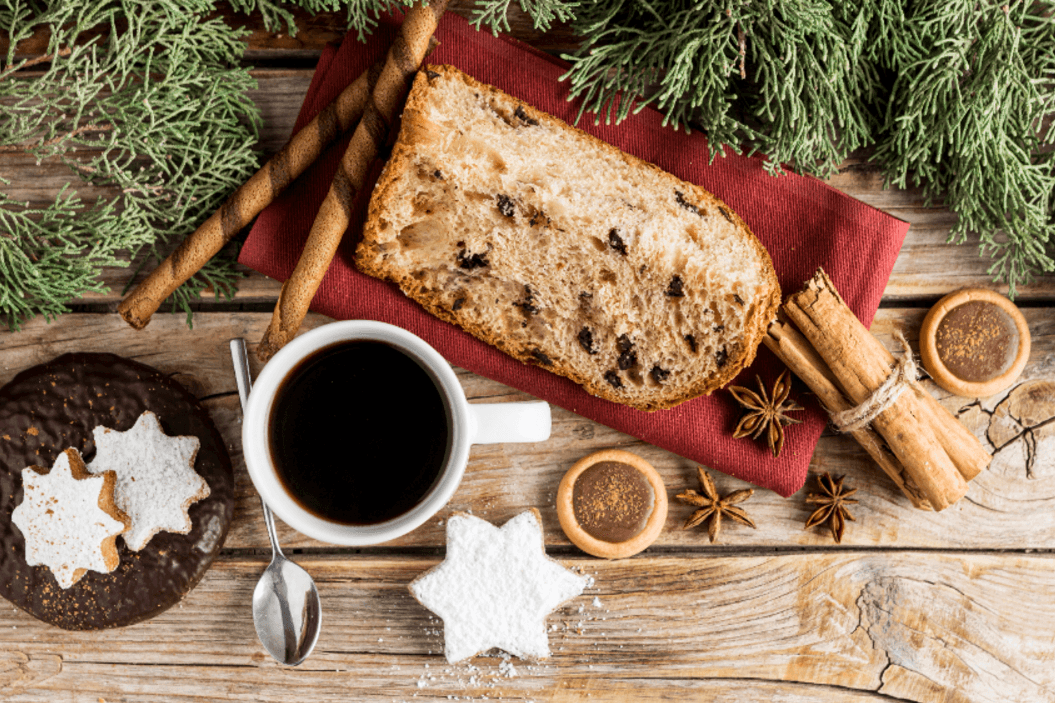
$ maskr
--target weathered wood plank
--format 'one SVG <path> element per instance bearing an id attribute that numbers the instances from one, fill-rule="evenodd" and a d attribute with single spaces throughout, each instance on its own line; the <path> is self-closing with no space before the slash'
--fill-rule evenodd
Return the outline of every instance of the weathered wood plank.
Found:
<path id="1" fill-rule="evenodd" d="M 264 558 L 222 557 L 179 607 L 136 627 L 90 633 L 69 633 L 44 625 L 10 607 L 0 608 L 0 688 L 8 701 L 60 701 L 287 700 L 449 700 L 448 696 L 539 701 L 669 699 L 715 700 L 728 693 L 757 693 L 759 701 L 790 693 L 784 700 L 1055 701 L 1055 646 L 1055 571 L 1050 558 L 1035 556 L 844 552 L 754 557 L 662 557 L 613 562 L 564 560 L 594 575 L 596 584 L 548 619 L 553 657 L 540 666 L 514 661 L 517 677 L 502 675 L 498 657 L 477 658 L 474 665 L 448 666 L 442 656 L 442 625 L 408 594 L 407 584 L 437 559 L 408 557 L 299 557 L 318 582 L 324 611 L 323 630 L 314 656 L 297 669 L 277 667 L 256 642 L 250 611 L 251 595 Z M 613 689 L 605 685 L 609 676 L 619 680 Z"/>
<path id="2" fill-rule="evenodd" d="M 812 470 L 846 474 L 850 483 L 862 489 L 854 513 L 858 521 L 849 525 L 844 544 L 892 547 L 919 547 L 949 549 L 1055 548 L 1055 406 L 1025 411 L 1001 395 L 979 403 L 949 396 L 935 388 L 933 392 L 983 437 L 988 432 L 994 446 L 1000 447 L 993 469 L 975 479 L 964 501 L 939 514 L 914 510 L 852 439 L 825 435 L 813 456 Z M 239 335 L 255 345 L 271 317 L 265 313 L 199 314 L 191 331 L 181 315 L 159 314 L 144 332 L 133 331 L 115 315 L 69 315 L 50 325 L 34 320 L 20 333 L 0 333 L 0 383 L 9 380 L 18 371 L 68 351 L 114 351 L 172 373 L 207 404 L 227 442 L 238 468 L 236 517 L 227 547 L 264 548 L 268 544 L 255 494 L 241 461 L 240 417 L 227 341 Z M 559 408 L 555 408 L 552 439 L 536 445 L 511 444 L 473 447 L 466 477 L 447 509 L 420 529 L 388 545 L 398 547 L 440 546 L 445 538 L 440 522 L 450 510 L 472 510 L 483 517 L 494 518 L 528 507 L 541 508 L 549 544 L 569 545 L 559 528 L 552 502 L 561 476 L 579 458 L 602 448 L 623 447 L 640 454 L 656 466 L 672 493 L 695 484 L 693 463 Z M 830 546 L 826 532 L 801 529 L 809 511 L 803 491 L 788 500 L 760 489 L 746 506 L 758 525 L 757 531 L 731 524 L 723 533 L 717 549 L 739 546 Z M 1026 396 L 1044 382 L 1055 387 L 1055 316 L 1049 308 L 1026 309 L 1034 341 L 1033 354 L 1019 388 Z M 892 331 L 900 327 L 914 342 L 924 309 L 881 309 L 872 330 L 893 350 Z M 709 549 L 704 533 L 679 529 L 691 509 L 674 501 L 659 547 Z M 487 402 L 528 399 L 527 395 L 462 370 L 459 376 L 470 399 Z M 292 547 L 324 547 L 282 526 L 282 543 Z M 747 485 L 731 477 L 717 477 L 723 492 Z M 326 323 L 327 318 L 311 315 L 305 329 Z M 804 387 L 796 386 L 795 395 L 805 395 Z"/>

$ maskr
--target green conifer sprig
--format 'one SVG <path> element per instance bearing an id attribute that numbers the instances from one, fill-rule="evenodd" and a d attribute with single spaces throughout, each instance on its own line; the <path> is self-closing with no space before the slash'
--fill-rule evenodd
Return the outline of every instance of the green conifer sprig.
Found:
<path id="1" fill-rule="evenodd" d="M 26 203 L 14 202 L 0 191 L 0 318 L 16 329 L 20 321 L 41 315 L 49 319 L 65 312 L 65 301 L 88 292 L 103 292 L 104 288 L 98 277 L 100 267 L 122 265 L 121 253 L 124 248 L 136 245 L 135 238 L 112 203 L 103 203 L 96 207 L 86 207 L 69 189 L 62 189 L 54 203 L 42 208 L 32 208 Z M 7 181 L 0 181 L 1 188 Z"/>
<path id="2" fill-rule="evenodd" d="M 585 40 L 581 50 L 567 58 L 573 65 L 564 78 L 570 81 L 570 96 L 582 98 L 582 110 L 596 113 L 596 120 L 619 121 L 651 104 L 664 113 L 666 121 L 679 128 L 701 127 L 709 136 L 713 156 L 726 146 L 762 152 L 771 158 L 766 168 L 779 174 L 782 164 L 823 175 L 831 175 L 849 152 L 867 143 L 876 120 L 865 98 L 879 90 L 875 68 L 854 58 L 854 46 L 846 41 L 848 30 L 832 13 L 825 0 L 808 0 L 793 3 L 765 0 L 728 6 L 704 0 L 673 0 L 645 3 L 635 0 L 588 3 L 576 12 L 575 29 Z"/>
<path id="3" fill-rule="evenodd" d="M 834 174 L 850 152 L 869 143 L 877 121 L 867 98 L 878 93 L 879 82 L 875 67 L 860 59 L 861 47 L 847 42 L 848 28 L 839 21 L 827 2 L 820 0 L 787 3 L 776 0 L 765 0 L 745 5 L 745 16 L 741 22 L 749 40 L 748 58 L 755 74 L 753 81 L 755 88 L 750 100 L 751 113 L 760 125 L 750 153 L 760 152 L 769 157 L 767 166 L 771 173 L 779 173 L 782 162 L 798 171 L 812 172 L 824 178 Z"/>
<path id="4" fill-rule="evenodd" d="M 132 257 L 155 263 L 216 209 L 225 197 L 257 168 L 258 160 L 252 149 L 257 140 L 258 111 L 246 94 L 256 83 L 238 63 L 245 48 L 243 34 L 218 19 L 202 19 L 215 8 L 207 0 L 111 0 L 107 2 L 52 2 L 37 13 L 21 2 L 0 13 L 0 26 L 7 30 L 10 48 L 0 76 L 0 98 L 6 107 L 0 115 L 0 150 L 25 152 L 39 159 L 59 160 L 69 168 L 71 191 L 40 207 L 12 202 L 6 195 L 0 202 L 0 246 L 6 250 L 0 281 L 0 320 L 12 328 L 36 314 L 56 315 L 66 300 L 101 288 L 97 278 L 101 266 L 126 266 Z M 239 275 L 229 257 L 218 261 L 174 294 L 174 305 L 189 311 L 189 302 L 208 286 L 229 296 Z M 42 25 L 51 29 L 44 74 L 26 77 L 27 61 L 15 61 L 15 43 Z M 87 203 L 71 193 L 85 183 L 115 194 Z M 109 25 L 109 33 L 77 44 L 80 32 Z M 41 250 L 40 241 L 57 242 L 58 257 Z M 42 222 L 62 234 L 54 241 L 43 233 Z"/>
<path id="5" fill-rule="evenodd" d="M 676 127 L 700 127 L 707 133 L 713 156 L 727 147 L 768 155 L 767 169 L 778 174 L 781 165 L 826 177 L 856 148 L 877 143 L 875 158 L 893 185 L 921 185 L 929 198 L 941 198 L 959 217 L 949 239 L 958 242 L 977 236 L 983 252 L 993 257 L 990 274 L 1008 284 L 1012 296 L 1037 273 L 1055 270 L 1052 250 L 1055 237 L 1055 0 L 992 2 L 933 0 L 807 0 L 791 3 L 762 0 L 730 4 L 704 0 L 617 0 L 582 4 L 572 26 L 585 39 L 566 76 L 571 92 L 596 119 L 619 120 L 651 103 Z"/>
<path id="6" fill-rule="evenodd" d="M 276 0 L 229 0 L 231 7 L 238 12 L 245 14 L 256 12 L 261 14 L 265 28 L 270 31 L 279 31 L 284 25 L 290 36 L 296 36 L 297 28 L 291 6 L 296 5 L 312 14 L 345 11 L 345 17 L 348 28 L 356 32 L 361 41 L 377 26 L 377 19 L 380 13 L 392 7 L 407 6 L 414 4 L 413 0 L 399 2 L 380 0 L 295 0 L 295 2 L 283 2 Z"/>
<path id="7" fill-rule="evenodd" d="M 574 17 L 576 9 L 581 3 L 576 1 L 558 0 L 518 0 L 518 6 L 530 16 L 536 29 L 548 30 L 554 22 L 564 22 Z M 477 3 L 473 10 L 471 22 L 478 30 L 482 26 L 490 27 L 494 33 L 501 31 L 509 31 L 508 11 L 514 0 L 486 0 Z"/>
<path id="8" fill-rule="evenodd" d="M 904 27 L 913 46 L 930 48 L 913 52 L 897 70 L 884 127 L 880 132 L 875 158 L 883 166 L 890 184 L 922 186 L 928 199 L 940 199 L 959 216 L 949 240 L 961 243 L 977 233 L 983 251 L 993 258 L 989 273 L 1008 283 L 1012 297 L 1019 285 L 1028 284 L 1036 272 L 1055 270 L 1048 245 L 1055 240 L 1055 165 L 1044 151 L 1052 146 L 1052 130 L 1043 131 L 1043 121 L 1055 105 L 1055 59 L 1051 50 L 1055 45 L 1055 4 L 1048 2 L 1048 14 L 1037 13 L 1038 4 L 960 3 L 922 2 Z"/>

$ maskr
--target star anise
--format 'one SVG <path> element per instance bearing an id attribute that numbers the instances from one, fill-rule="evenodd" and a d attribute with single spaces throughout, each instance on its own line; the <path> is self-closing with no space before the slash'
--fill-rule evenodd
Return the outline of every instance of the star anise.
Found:
<path id="1" fill-rule="evenodd" d="M 708 534 L 711 543 L 715 542 L 721 528 L 723 517 L 727 517 L 753 528 L 757 527 L 743 509 L 735 505 L 744 501 L 753 495 L 753 489 L 741 489 L 723 497 L 718 494 L 715 484 L 707 472 L 698 466 L 697 471 L 703 493 L 689 489 L 674 496 L 680 501 L 701 508 L 696 510 L 685 524 L 683 529 L 690 529 L 709 519 Z"/>
<path id="2" fill-rule="evenodd" d="M 832 536 L 837 543 L 841 543 L 845 528 L 846 520 L 855 521 L 846 504 L 857 503 L 857 499 L 850 498 L 858 489 L 843 489 L 844 476 L 833 477 L 827 472 L 817 478 L 823 492 L 819 494 L 810 493 L 805 501 L 809 504 L 821 505 L 807 519 L 804 530 L 826 522 Z"/>
<path id="3" fill-rule="evenodd" d="M 740 420 L 733 434 L 734 438 L 740 438 L 750 435 L 754 440 L 766 433 L 769 446 L 774 457 L 779 456 L 785 440 L 784 426 L 802 421 L 788 417 L 785 413 L 804 409 L 788 398 L 791 387 L 789 372 L 786 368 L 777 379 L 769 395 L 760 377 L 756 376 L 758 383 L 760 395 L 749 389 L 739 386 L 730 386 L 729 390 L 739 404 L 749 410 Z"/>

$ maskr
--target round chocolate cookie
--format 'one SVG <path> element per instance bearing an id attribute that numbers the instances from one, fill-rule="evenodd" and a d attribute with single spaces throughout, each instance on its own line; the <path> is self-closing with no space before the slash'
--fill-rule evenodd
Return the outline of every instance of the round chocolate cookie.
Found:
<path id="1" fill-rule="evenodd" d="M 70 353 L 22 372 L 0 390 L 0 595 L 42 621 L 70 630 L 92 630 L 128 625 L 153 617 L 180 601 L 200 580 L 224 542 L 232 518 L 234 481 L 231 461 L 220 434 L 204 408 L 182 385 L 151 367 L 112 354 Z M 24 537 L 11 520 L 12 511 L 22 500 L 21 471 L 31 465 L 50 467 L 65 447 L 77 448 L 88 463 L 94 458 L 93 428 L 101 425 L 121 431 L 127 431 L 146 409 L 156 413 L 167 436 L 194 435 L 201 441 L 194 468 L 209 483 L 210 495 L 189 508 L 193 527 L 189 534 L 157 533 L 140 552 L 131 552 L 119 538 L 120 565 L 109 574 L 90 571 L 69 589 L 60 588 L 48 567 L 26 565 Z"/>

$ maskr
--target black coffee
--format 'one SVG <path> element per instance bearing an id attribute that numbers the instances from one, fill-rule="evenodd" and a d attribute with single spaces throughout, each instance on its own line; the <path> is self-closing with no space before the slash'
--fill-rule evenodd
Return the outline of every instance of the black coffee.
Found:
<path id="1" fill-rule="evenodd" d="M 270 454 L 282 484 L 303 508 L 324 519 L 351 525 L 378 524 L 408 512 L 428 494 L 447 461 L 451 437 L 448 406 L 434 379 L 417 361 L 391 345 L 372 341 L 355 341 L 336 344 L 316 351 L 293 368 L 278 388 L 269 419 Z"/>

